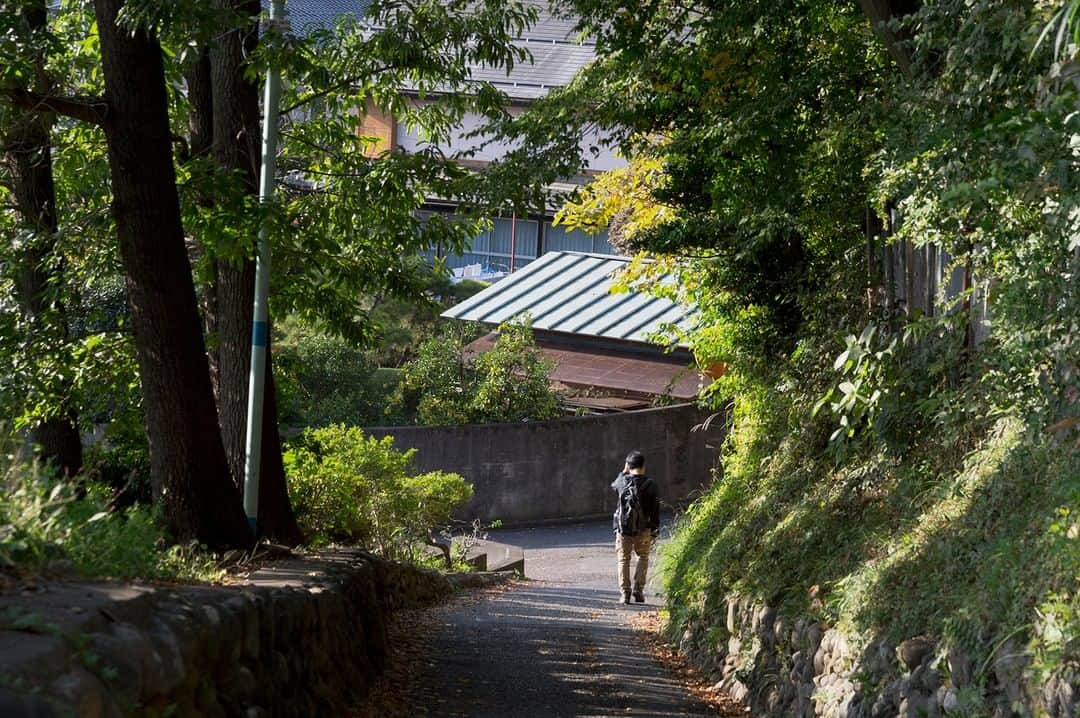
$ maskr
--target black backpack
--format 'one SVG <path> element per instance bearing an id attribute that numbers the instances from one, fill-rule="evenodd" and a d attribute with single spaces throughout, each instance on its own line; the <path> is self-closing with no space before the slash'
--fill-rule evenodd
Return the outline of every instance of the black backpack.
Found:
<path id="1" fill-rule="evenodd" d="M 628 536 L 634 536 L 648 531 L 650 527 L 643 504 L 642 492 L 648 477 L 632 474 L 624 474 L 625 484 L 619 494 L 615 517 L 619 533 Z"/>

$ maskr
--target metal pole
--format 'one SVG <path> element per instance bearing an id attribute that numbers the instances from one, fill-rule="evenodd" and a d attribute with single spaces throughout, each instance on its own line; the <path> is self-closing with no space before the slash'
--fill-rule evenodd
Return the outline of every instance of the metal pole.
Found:
<path id="1" fill-rule="evenodd" d="M 512 212 L 511 239 L 511 251 L 509 271 L 512 274 L 515 270 L 516 246 L 517 223 L 516 216 L 516 212 Z"/>
<path id="2" fill-rule="evenodd" d="M 268 320 L 268 296 L 271 258 L 268 238 L 269 226 L 264 222 L 259 230 L 256 269 L 251 361 L 249 379 L 245 467 L 243 505 L 252 531 L 257 533 L 257 525 L 266 361 L 269 325 Z M 276 169 L 276 157 L 278 134 L 278 112 L 280 92 L 280 73 L 272 66 L 267 72 L 263 106 L 264 112 L 259 196 L 262 203 L 273 201 Z M 279 25 L 284 19 L 284 0 L 272 0 L 270 12 L 271 26 Z"/>

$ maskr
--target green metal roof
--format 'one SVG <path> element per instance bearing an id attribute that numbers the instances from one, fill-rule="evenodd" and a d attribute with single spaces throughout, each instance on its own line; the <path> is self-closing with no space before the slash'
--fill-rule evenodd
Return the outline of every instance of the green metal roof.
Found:
<path id="1" fill-rule="evenodd" d="M 697 310 L 638 291 L 612 295 L 613 275 L 627 266 L 630 260 L 624 257 L 568 252 L 549 252 L 521 269 L 443 313 L 444 317 L 495 325 L 527 314 L 531 316 L 533 329 L 564 334 L 650 344 L 650 336 L 672 324 L 687 330 L 693 328 Z"/>

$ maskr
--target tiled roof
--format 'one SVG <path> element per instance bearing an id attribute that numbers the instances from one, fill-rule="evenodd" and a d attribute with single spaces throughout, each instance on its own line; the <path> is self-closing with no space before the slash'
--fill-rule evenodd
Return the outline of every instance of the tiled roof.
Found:
<path id="1" fill-rule="evenodd" d="M 495 69 L 484 67 L 472 67 L 473 80 L 488 82 L 505 92 L 512 98 L 533 99 L 544 96 L 551 89 L 567 85 L 579 70 L 594 59 L 594 47 L 530 39 L 518 42 L 531 52 L 532 62 L 517 63 L 509 74 L 503 69 Z"/>
<path id="2" fill-rule="evenodd" d="M 332 29 L 336 24 L 339 18 L 347 14 L 353 15 L 358 19 L 362 19 L 371 4 L 371 0 L 287 0 L 285 7 L 287 16 L 291 23 L 293 31 L 302 34 L 306 28 L 313 27 Z M 263 5 L 268 7 L 268 2 L 264 0 Z"/>
<path id="3" fill-rule="evenodd" d="M 591 41 L 578 42 L 573 21 L 553 16 L 543 0 L 527 0 L 538 10 L 538 20 L 516 40 L 516 44 L 529 50 L 534 60 L 516 64 L 509 74 L 503 69 L 478 66 L 472 68 L 472 79 L 491 83 L 513 99 L 534 99 L 544 96 L 550 89 L 567 85 L 577 72 L 594 58 L 595 48 Z M 372 0 L 287 0 L 286 10 L 294 32 L 301 34 L 312 27 L 333 28 L 342 15 L 350 14 L 363 18 Z"/>
<path id="4" fill-rule="evenodd" d="M 612 256 L 564 252 L 549 252 L 525 267 L 443 313 L 444 317 L 495 325 L 528 314 L 534 329 L 564 334 L 649 344 L 651 336 L 670 323 L 685 329 L 692 328 L 696 310 L 681 306 L 669 300 L 638 292 L 611 294 L 613 274 L 626 266 L 630 259 Z"/>

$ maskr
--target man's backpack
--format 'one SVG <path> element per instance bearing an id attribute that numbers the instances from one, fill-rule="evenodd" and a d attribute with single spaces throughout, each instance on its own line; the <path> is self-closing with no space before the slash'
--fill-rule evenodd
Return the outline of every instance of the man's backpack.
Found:
<path id="1" fill-rule="evenodd" d="M 642 490 L 647 479 L 646 477 L 633 474 L 624 474 L 625 484 L 618 496 L 618 505 L 616 509 L 616 520 L 619 533 L 628 536 L 638 535 L 649 530 L 649 525 L 642 499 Z"/>

